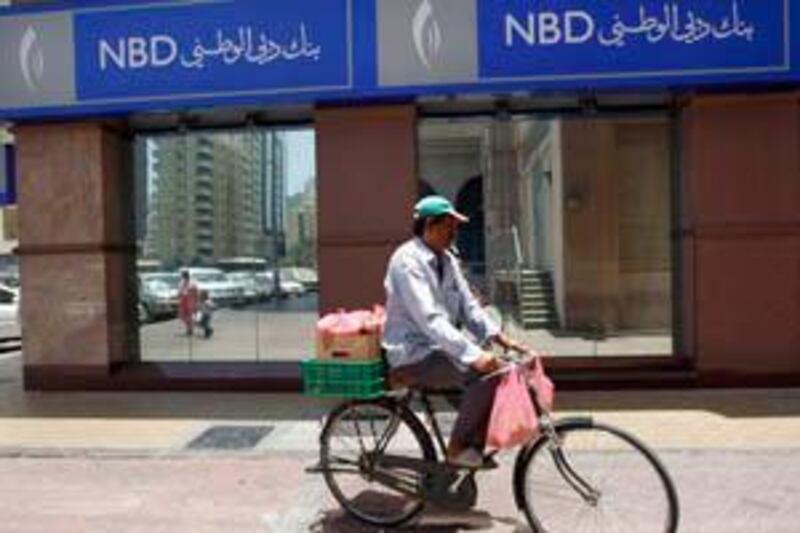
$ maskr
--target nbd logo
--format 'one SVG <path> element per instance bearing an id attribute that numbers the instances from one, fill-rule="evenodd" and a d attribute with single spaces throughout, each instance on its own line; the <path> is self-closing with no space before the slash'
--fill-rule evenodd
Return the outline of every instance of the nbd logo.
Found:
<path id="1" fill-rule="evenodd" d="M 429 0 L 423 0 L 420 4 L 412 20 L 412 29 L 414 46 L 418 57 L 428 70 L 433 70 L 435 61 L 441 50 L 442 44 L 442 38 L 440 25 L 436 19 L 433 7 Z"/>
<path id="2" fill-rule="evenodd" d="M 507 13 L 504 20 L 504 46 L 511 48 L 520 41 L 527 46 L 567 44 L 582 44 L 591 40 L 595 34 L 596 26 L 593 17 L 587 12 L 580 10 L 570 10 L 561 14 L 554 12 L 529 12 L 525 18 L 517 17 L 513 14 Z"/>
<path id="3" fill-rule="evenodd" d="M 120 38 L 115 41 L 111 41 L 104 39 L 99 40 L 98 47 L 100 71 L 105 71 L 113 66 L 120 70 L 131 70 L 147 68 L 163 68 L 171 65 L 178 59 L 179 48 L 175 39 L 168 35 L 156 35 L 148 37 L 135 36 Z"/>
<path id="4" fill-rule="evenodd" d="M 40 89 L 40 85 L 44 74 L 45 63 L 44 62 L 44 54 L 39 39 L 38 34 L 34 28 L 29 26 L 25 32 L 20 42 L 19 53 L 19 58 L 20 66 L 25 84 L 27 88 L 30 92 L 36 92 Z"/>

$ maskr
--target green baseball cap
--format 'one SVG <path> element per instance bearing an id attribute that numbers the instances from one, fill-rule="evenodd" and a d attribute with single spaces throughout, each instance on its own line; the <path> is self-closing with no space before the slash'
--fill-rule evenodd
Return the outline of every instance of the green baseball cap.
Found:
<path id="1" fill-rule="evenodd" d="M 444 215 L 449 215 L 455 218 L 459 221 L 463 223 L 469 222 L 469 218 L 457 211 L 449 200 L 441 196 L 432 195 L 434 196 L 428 196 L 422 199 L 415 205 L 414 212 L 414 218 L 434 217 Z"/>

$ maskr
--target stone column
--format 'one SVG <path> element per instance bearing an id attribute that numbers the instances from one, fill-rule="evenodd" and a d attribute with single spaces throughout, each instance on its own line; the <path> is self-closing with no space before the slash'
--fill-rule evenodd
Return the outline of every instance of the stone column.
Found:
<path id="1" fill-rule="evenodd" d="M 86 123 L 23 125 L 15 128 L 19 174 L 19 218 L 22 294 L 22 333 L 26 386 L 30 388 L 60 388 L 66 381 L 104 379 L 116 364 L 137 359 L 139 342 L 135 311 L 135 260 L 131 142 L 124 131 L 106 123 Z"/>
<path id="2" fill-rule="evenodd" d="M 385 298 L 382 282 L 387 261 L 394 248 L 411 235 L 412 211 L 417 194 L 416 115 L 414 106 L 355 107 L 319 109 L 316 116 L 319 228 L 319 258 L 321 289 L 319 310 L 326 312 L 340 307 L 355 308 L 383 302 Z"/>

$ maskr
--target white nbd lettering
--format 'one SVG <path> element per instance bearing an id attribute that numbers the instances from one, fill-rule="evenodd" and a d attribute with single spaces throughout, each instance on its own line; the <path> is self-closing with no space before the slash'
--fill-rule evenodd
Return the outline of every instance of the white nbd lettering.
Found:
<path id="1" fill-rule="evenodd" d="M 114 49 L 109 42 L 105 40 L 100 40 L 99 44 L 100 67 L 103 72 L 108 68 L 108 59 L 118 67 L 116 68 L 124 69 L 126 64 L 125 56 L 126 48 L 124 39 L 118 39 L 118 48 Z"/>
<path id="2" fill-rule="evenodd" d="M 569 44 L 581 44 L 591 40 L 595 33 L 595 22 L 591 15 L 583 11 L 567 11 L 565 15 L 565 42 Z M 580 23 L 583 24 L 583 33 L 578 33 Z"/>
<path id="3" fill-rule="evenodd" d="M 558 14 L 550 12 L 540 13 L 539 20 L 539 28 L 538 35 L 540 45 L 551 45 L 558 44 L 562 37 L 562 33 L 560 29 Z"/>
<path id="4" fill-rule="evenodd" d="M 138 69 L 146 67 L 149 61 L 148 53 L 147 40 L 141 37 L 132 37 L 128 39 L 128 66 L 132 69 Z"/>
<path id="5" fill-rule="evenodd" d="M 527 26 L 525 26 L 516 19 L 512 13 L 507 13 L 505 19 L 505 45 L 508 47 L 514 47 L 514 36 L 515 32 L 527 45 L 532 46 L 536 44 L 534 14 L 529 12 L 527 19 Z"/>
<path id="6" fill-rule="evenodd" d="M 521 42 L 528 46 L 540 45 L 544 46 L 555 45 L 560 43 L 573 44 L 583 44 L 594 38 L 596 27 L 595 22 L 591 15 L 584 11 L 576 10 L 569 10 L 562 14 L 551 12 L 528 13 L 523 21 L 510 12 L 505 15 L 504 36 L 504 43 L 506 47 L 512 47 Z"/>
<path id="7" fill-rule="evenodd" d="M 165 67 L 170 65 L 177 59 L 178 53 L 178 45 L 172 37 L 165 35 L 157 35 L 151 38 L 151 64 L 155 67 Z"/>
<path id="8" fill-rule="evenodd" d="M 167 35 L 156 35 L 148 37 L 133 36 L 119 39 L 115 42 L 110 42 L 104 39 L 99 40 L 99 56 L 100 70 L 105 71 L 112 66 L 120 70 L 133 69 L 140 69 L 148 67 L 162 68 L 170 65 L 176 61 L 179 52 L 177 43 L 173 38 Z"/>

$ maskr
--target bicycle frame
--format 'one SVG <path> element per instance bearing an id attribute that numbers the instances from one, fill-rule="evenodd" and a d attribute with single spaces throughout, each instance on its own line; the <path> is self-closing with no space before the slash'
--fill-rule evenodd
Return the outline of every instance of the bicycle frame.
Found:
<path id="1" fill-rule="evenodd" d="M 597 505 L 601 495 L 599 491 L 591 486 L 575 469 L 561 447 L 558 427 L 562 422 L 553 420 L 549 411 L 539 402 L 535 389 L 530 387 L 531 399 L 538 414 L 538 420 L 541 431 L 539 437 L 521 449 L 517 457 L 518 464 L 526 453 L 539 441 L 546 440 L 558 472 L 567 483 L 588 503 L 593 506 Z M 391 440 L 398 425 L 399 414 L 395 412 L 387 430 L 381 438 L 375 451 L 369 454 L 370 476 L 381 483 L 409 495 L 418 495 L 413 485 L 407 485 L 406 480 L 400 477 L 380 472 L 376 467 L 378 463 L 387 468 L 399 468 L 431 474 L 451 475 L 459 470 L 455 468 L 450 468 L 443 462 L 430 463 L 422 460 L 389 455 L 384 454 L 385 448 Z M 423 408 L 423 412 L 442 456 L 446 455 L 446 444 L 428 393 L 409 391 L 396 400 L 398 408 L 408 409 L 413 413 L 410 405 L 416 393 Z M 565 419 L 564 424 L 577 419 Z M 518 475 L 515 468 L 515 480 Z"/>
<path id="2" fill-rule="evenodd" d="M 387 426 L 382 435 L 378 438 L 374 450 L 361 449 L 366 462 L 365 475 L 371 479 L 410 496 L 421 496 L 419 488 L 410 480 L 395 473 L 388 473 L 392 469 L 398 469 L 417 472 L 430 476 L 448 478 L 458 474 L 456 486 L 461 484 L 467 477 L 474 476 L 475 471 L 466 471 L 449 465 L 443 461 L 447 451 L 445 439 L 434 408 L 431 401 L 431 393 L 411 389 L 400 392 L 389 392 L 386 396 L 393 400 L 394 408 Z M 517 456 L 514 477 L 516 483 L 523 458 L 542 440 L 546 441 L 558 472 L 567 483 L 589 504 L 596 505 L 601 495 L 574 468 L 562 448 L 558 431 L 558 426 L 576 419 L 553 420 L 550 412 L 540 402 L 535 388 L 529 387 L 531 399 L 537 414 L 540 431 L 538 437 L 521 448 Z M 421 424 L 433 437 L 434 449 L 438 448 L 437 457 L 435 462 L 384 453 L 399 427 L 401 418 L 400 411 L 404 409 L 419 419 L 411 404 L 416 400 L 420 403 L 425 423 Z M 360 427 L 356 425 L 360 444 L 362 440 Z M 328 466 L 332 471 L 336 468 Z"/>
<path id="3" fill-rule="evenodd" d="M 327 473 L 344 472 L 360 476 L 368 482 L 378 484 L 415 501 L 410 515 L 401 515 L 398 524 L 413 517 L 429 503 L 454 511 L 465 511 L 474 507 L 477 500 L 476 470 L 460 468 L 447 462 L 446 435 L 443 431 L 431 398 L 439 392 L 408 389 L 401 391 L 388 391 L 380 398 L 372 400 L 356 400 L 340 405 L 336 410 L 335 417 L 327 422 L 322 434 L 325 444 L 331 428 L 352 421 L 359 443 L 352 459 L 324 453 L 318 466 L 311 468 L 310 472 L 326 473 L 326 480 L 337 498 L 347 510 L 368 523 L 384 523 L 377 519 L 353 510 L 352 503 L 341 495 L 339 486 Z M 572 437 L 582 430 L 605 432 L 630 444 L 634 453 L 643 454 L 662 481 L 666 490 L 668 507 L 667 522 L 671 533 L 677 521 L 677 501 L 674 488 L 664 468 L 650 451 L 634 437 L 613 426 L 595 422 L 589 417 L 571 417 L 556 419 L 542 403 L 535 387 L 529 386 L 530 397 L 537 414 L 540 433 L 519 449 L 513 472 L 513 492 L 516 504 L 534 529 L 542 529 L 530 502 L 537 498 L 529 490 L 539 486 L 529 480 L 530 464 L 540 464 L 537 458 L 543 455 L 554 469 L 550 474 L 571 490 L 585 506 L 598 507 L 603 496 L 598 486 L 586 476 L 594 470 L 582 471 L 582 437 Z M 405 453 L 406 433 L 399 434 L 400 427 L 409 429 L 420 445 L 421 455 Z M 359 415 L 360 406 L 379 406 L 376 415 Z M 391 446 L 394 439 L 399 446 Z"/>

